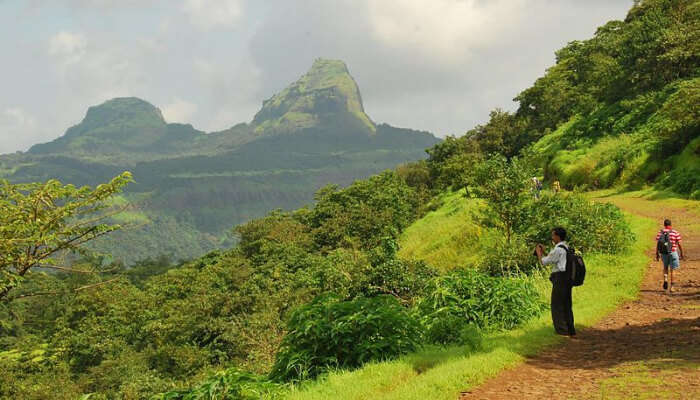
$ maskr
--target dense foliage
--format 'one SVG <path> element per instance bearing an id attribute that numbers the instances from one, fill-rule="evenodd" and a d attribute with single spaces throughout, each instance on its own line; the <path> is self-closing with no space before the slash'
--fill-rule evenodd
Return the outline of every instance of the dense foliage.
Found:
<path id="1" fill-rule="evenodd" d="M 233 368 L 225 371 L 219 372 L 212 377 L 201 383 L 196 387 L 190 390 L 172 391 L 152 396 L 150 400 L 212 400 L 219 399 L 223 400 L 227 399 L 236 400 L 259 400 L 265 398 L 274 398 L 275 393 L 279 393 L 285 386 L 276 384 L 268 380 L 267 377 L 248 373 Z"/>
<path id="2" fill-rule="evenodd" d="M 428 294 L 418 303 L 417 312 L 426 330 L 426 337 L 429 342 L 443 344 L 460 342 L 465 329 L 473 329 L 472 326 L 482 329 L 510 329 L 539 314 L 544 308 L 541 298 L 530 278 L 503 278 L 490 276 L 473 269 L 455 271 L 432 280 L 428 289 Z"/>
<path id="3" fill-rule="evenodd" d="M 350 368 L 359 366 L 368 361 L 374 360 L 391 359 L 416 349 L 421 342 L 421 330 L 419 324 L 395 298 L 386 295 L 368 298 L 360 298 L 350 301 L 339 301 L 335 296 L 325 296 L 317 299 L 293 312 L 288 322 L 287 333 L 280 347 L 271 375 L 273 379 L 283 380 L 312 378 L 329 368 Z"/>
<path id="4" fill-rule="evenodd" d="M 569 243 L 579 251 L 586 253 L 596 252 L 615 253 L 628 247 L 634 238 L 620 210 L 611 205 L 592 202 L 580 193 L 557 193 L 549 190 L 538 192 L 530 181 L 531 167 L 515 156 L 509 160 L 500 155 L 492 155 L 489 159 L 479 164 L 474 170 L 474 186 L 469 193 L 483 201 L 483 207 L 474 216 L 477 223 L 486 228 L 477 240 L 482 252 L 480 267 L 493 274 L 508 275 L 514 272 L 527 272 L 537 267 L 537 261 L 532 255 L 533 243 L 551 243 L 551 228 L 559 226 L 568 230 Z"/>
<path id="5" fill-rule="evenodd" d="M 290 212 L 275 211 L 266 217 L 238 227 L 239 245 L 231 250 L 211 253 L 195 261 L 175 266 L 166 258 L 148 260 L 125 271 L 118 265 L 107 266 L 115 280 L 98 291 L 74 293 L 64 288 L 92 284 L 93 276 L 36 275 L 26 282 L 28 290 L 40 286 L 55 294 L 19 300 L 15 306 L 0 306 L 0 349 L 14 349 L 12 354 L 30 354 L 40 347 L 45 355 L 39 363 L 13 364 L 0 375 L 0 396 L 17 396 L 24 391 L 24 383 L 37 379 L 34 386 L 37 393 L 46 393 L 53 383 L 32 374 L 52 370 L 54 382 L 61 382 L 69 399 L 79 393 L 98 392 L 92 398 L 132 397 L 137 398 L 181 386 L 191 377 L 207 375 L 220 365 L 236 365 L 245 370 L 261 373 L 269 371 L 286 330 L 286 321 L 294 309 L 325 293 L 337 293 L 342 301 L 388 295 L 404 306 L 413 304 L 435 272 L 423 262 L 396 259 L 396 238 L 406 226 L 418 216 L 418 204 L 413 195 L 414 189 L 390 171 L 343 188 L 330 187 L 319 192 L 317 207 Z M 87 268 L 104 260 L 86 260 L 74 268 Z M 35 321 L 27 325 L 24 316 Z"/>
<path id="6" fill-rule="evenodd" d="M 449 138 L 429 151 L 428 165 L 438 188 L 463 187 L 471 181 L 472 170 L 459 167 L 472 164 L 482 155 L 495 150 L 508 158 L 522 153 L 531 158 L 549 181 L 559 180 L 565 188 L 583 187 L 598 188 L 616 185 L 636 185 L 655 182 L 687 195 L 699 196 L 700 156 L 698 149 L 700 97 L 700 2 L 696 0 L 643 0 L 636 3 L 624 21 L 612 21 L 599 28 L 592 39 L 572 42 L 556 53 L 556 63 L 530 87 L 515 97 L 520 106 L 514 114 L 497 110 L 492 113 L 489 122 L 469 131 L 461 138 Z"/>

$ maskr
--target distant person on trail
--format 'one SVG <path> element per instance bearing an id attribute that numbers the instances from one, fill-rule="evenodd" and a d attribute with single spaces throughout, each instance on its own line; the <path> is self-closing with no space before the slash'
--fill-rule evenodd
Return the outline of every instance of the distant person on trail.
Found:
<path id="1" fill-rule="evenodd" d="M 655 239 L 657 243 L 656 258 L 657 263 L 661 257 L 663 264 L 664 278 L 663 285 L 663 289 L 674 293 L 674 284 L 673 271 L 680 267 L 679 261 L 684 259 L 683 249 L 681 244 L 682 238 L 680 233 L 672 228 L 672 222 L 667 218 L 664 222 L 664 228 L 658 232 Z M 669 284 L 669 266 L 670 268 L 670 287 Z"/>
<path id="2" fill-rule="evenodd" d="M 569 245 L 566 243 L 567 233 L 565 229 L 561 227 L 557 227 L 552 230 L 552 241 L 555 245 L 548 255 L 543 257 L 544 251 L 544 245 L 538 244 L 535 249 L 535 253 L 543 265 L 552 265 L 550 280 L 553 284 L 551 296 L 551 313 L 554 327 L 557 334 L 572 337 L 576 335 L 572 305 L 572 283 L 566 274 L 567 252 Z"/>
<path id="3" fill-rule="evenodd" d="M 560 182 L 557 180 L 555 180 L 552 185 L 552 189 L 555 194 L 556 194 L 561 190 L 560 186 Z"/>
<path id="4" fill-rule="evenodd" d="M 540 193 L 542 189 L 542 184 L 537 177 L 532 177 L 532 188 L 534 195 L 534 199 L 539 199 Z"/>

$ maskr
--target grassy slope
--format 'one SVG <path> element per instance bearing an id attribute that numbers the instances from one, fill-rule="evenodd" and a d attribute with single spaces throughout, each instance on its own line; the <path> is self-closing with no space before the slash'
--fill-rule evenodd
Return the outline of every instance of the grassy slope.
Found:
<path id="1" fill-rule="evenodd" d="M 552 332 L 549 314 L 545 314 L 516 330 L 486 336 L 482 350 L 472 354 L 464 347 L 429 348 L 394 361 L 370 364 L 356 371 L 333 373 L 323 380 L 307 384 L 287 395 L 286 399 L 403 399 L 454 399 L 460 391 L 476 385 L 503 369 L 521 362 L 524 357 L 558 341 Z M 635 297 L 647 260 L 645 253 L 649 242 L 640 240 L 625 254 L 617 256 L 592 256 L 587 259 L 589 274 L 586 285 L 574 291 L 574 309 L 578 325 L 587 326 L 592 325 L 621 302 Z M 442 207 L 414 224 L 402 238 L 402 255 L 423 258 L 444 269 L 468 262 L 473 254 L 465 240 L 476 228 L 466 218 L 473 204 L 456 194 L 446 196 Z M 652 236 L 656 226 L 655 222 L 643 217 L 628 215 L 632 228 L 639 238 Z M 548 282 L 541 278 L 539 284 L 543 297 L 548 297 Z"/>
<path id="2" fill-rule="evenodd" d="M 441 206 L 436 210 L 429 213 L 406 229 L 401 239 L 399 257 L 407 259 L 420 259 L 439 269 L 446 271 L 461 266 L 474 264 L 479 256 L 473 247 L 476 242 L 476 237 L 480 232 L 480 228 L 472 222 L 471 211 L 476 204 L 476 200 L 463 197 L 464 191 L 448 194 L 439 199 Z"/>

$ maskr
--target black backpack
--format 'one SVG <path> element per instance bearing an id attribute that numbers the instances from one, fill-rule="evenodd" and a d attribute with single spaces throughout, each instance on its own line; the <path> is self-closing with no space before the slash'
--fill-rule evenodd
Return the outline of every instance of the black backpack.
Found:
<path id="1" fill-rule="evenodd" d="M 570 281 L 573 286 L 579 286 L 583 285 L 586 273 L 586 269 L 584 261 L 581 255 L 575 252 L 573 247 L 567 247 L 563 245 L 558 246 L 566 250 L 566 274 Z"/>
<path id="2" fill-rule="evenodd" d="M 657 252 L 660 254 L 670 254 L 672 247 L 670 239 L 669 231 L 664 231 L 662 230 L 657 241 Z"/>

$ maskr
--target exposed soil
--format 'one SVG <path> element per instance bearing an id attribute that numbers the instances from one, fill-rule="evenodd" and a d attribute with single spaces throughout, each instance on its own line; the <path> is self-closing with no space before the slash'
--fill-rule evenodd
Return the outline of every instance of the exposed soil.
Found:
<path id="1" fill-rule="evenodd" d="M 641 398 L 700 399 L 700 294 L 700 232 L 688 232 L 683 227 L 696 226 L 698 217 L 681 209 L 665 207 L 650 211 L 633 210 L 639 214 L 661 220 L 668 215 L 675 222 L 673 227 L 682 233 L 686 260 L 681 262 L 680 274 L 675 274 L 676 290 L 673 294 L 662 291 L 663 274 L 661 264 L 652 260 L 652 250 L 649 251 L 650 261 L 644 277 L 638 299 L 624 304 L 593 327 L 579 330 L 577 339 L 570 339 L 527 359 L 524 363 L 503 372 L 480 386 L 460 395 L 460 399 L 615 399 Z M 650 241 L 650 246 L 654 245 L 652 238 L 638 238 Z"/>

